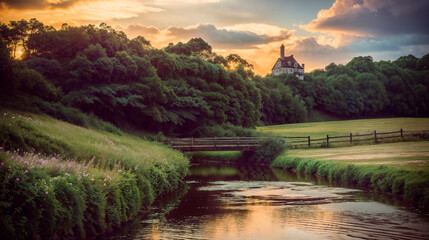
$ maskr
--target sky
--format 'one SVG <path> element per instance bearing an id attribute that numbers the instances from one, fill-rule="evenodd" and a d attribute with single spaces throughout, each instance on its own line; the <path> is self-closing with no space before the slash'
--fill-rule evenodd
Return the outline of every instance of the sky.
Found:
<path id="1" fill-rule="evenodd" d="M 166 46 L 170 43 L 185 42 L 194 37 L 201 37 L 210 44 L 215 52 L 222 55 L 237 53 L 255 66 L 255 71 L 261 75 L 269 74 L 280 53 L 280 45 L 285 44 L 286 55 L 293 55 L 300 64 L 305 63 L 305 72 L 326 67 L 329 63 L 344 64 L 356 56 L 371 56 L 376 60 L 394 60 L 401 56 L 412 54 L 419 58 L 429 52 L 429 0 L 249 0 L 0 0 L 0 22 L 7 23 L 12 20 L 36 18 L 44 23 L 58 28 L 64 23 L 71 25 L 81 25 L 106 23 L 114 28 L 125 32 L 130 39 L 140 35 L 149 40 L 154 47 L 161 48 Z"/>

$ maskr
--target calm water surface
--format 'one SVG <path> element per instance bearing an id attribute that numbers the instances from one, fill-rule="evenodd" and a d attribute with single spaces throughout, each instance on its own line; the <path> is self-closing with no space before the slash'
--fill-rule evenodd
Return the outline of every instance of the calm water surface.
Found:
<path id="1" fill-rule="evenodd" d="M 414 211 L 408 210 L 396 199 L 378 194 L 373 194 L 359 190 L 329 185 L 311 177 L 259 166 L 241 166 L 217 165 L 213 164 L 193 165 L 188 180 L 188 186 L 173 196 L 163 199 L 155 206 L 113 236 L 106 238 L 123 239 L 429 239 L 429 217 Z"/>

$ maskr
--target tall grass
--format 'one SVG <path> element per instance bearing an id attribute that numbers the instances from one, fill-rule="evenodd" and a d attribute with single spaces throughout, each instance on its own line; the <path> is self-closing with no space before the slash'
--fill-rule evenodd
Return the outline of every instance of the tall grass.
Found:
<path id="1" fill-rule="evenodd" d="M 14 111 L 1 111 L 0 122 L 0 159 L 1 163 L 0 174 L 0 205 L 2 238 L 17 239 L 40 238 L 86 238 L 110 230 L 135 216 L 141 208 L 152 203 L 155 197 L 172 191 L 180 186 L 188 171 L 188 159 L 179 152 L 158 144 L 144 141 L 140 138 L 123 133 L 117 133 L 80 127 L 45 116 Z"/>
<path id="2" fill-rule="evenodd" d="M 330 180 L 350 184 L 375 191 L 385 192 L 403 196 L 405 200 L 412 202 L 419 208 L 429 210 L 429 173 L 421 171 L 406 171 L 384 166 L 367 166 L 345 165 L 327 161 L 322 161 L 306 158 L 292 157 L 285 155 L 281 155 L 273 161 L 272 166 L 282 169 L 287 169 L 328 178 Z"/>

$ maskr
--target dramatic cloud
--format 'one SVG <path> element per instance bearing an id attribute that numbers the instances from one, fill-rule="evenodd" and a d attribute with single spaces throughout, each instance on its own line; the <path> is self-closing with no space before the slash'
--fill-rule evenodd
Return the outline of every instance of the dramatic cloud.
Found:
<path id="1" fill-rule="evenodd" d="M 116 29 L 122 31 L 126 33 L 128 37 L 133 38 L 139 36 L 143 36 L 146 38 L 154 40 L 157 36 L 156 35 L 160 34 L 160 30 L 157 28 L 153 26 L 146 26 L 138 24 L 132 24 L 125 28 L 118 26 L 115 27 Z"/>
<path id="2" fill-rule="evenodd" d="M 18 15 L 22 18 L 35 18 L 48 24 L 57 25 L 64 22 L 77 25 L 87 23 L 93 23 L 97 24 L 108 21 L 133 18 L 138 16 L 139 14 L 163 12 L 164 9 L 143 4 L 140 0 L 94 0 L 90 1 L 74 0 L 61 1 L 51 0 L 43 0 L 29 1 L 19 0 L 19 4 L 15 5 L 7 5 L 6 3 L 2 3 L 3 8 L 0 8 L 0 21 L 8 22 L 8 20 L 15 19 Z M 32 8 L 32 10 L 24 11 L 18 7 L 27 8 Z"/>
<path id="3" fill-rule="evenodd" d="M 337 0 L 330 9 L 324 9 L 319 12 L 317 19 L 302 27 L 309 31 L 328 32 L 339 32 L 359 36 L 388 36 L 402 34 L 429 34 L 429 19 L 427 15 L 429 11 L 429 2 L 426 0 L 414 0 L 410 1 L 396 0 L 388 0 L 384 1 L 378 0 Z"/>
<path id="4" fill-rule="evenodd" d="M 259 34 L 254 32 L 248 31 L 238 31 L 223 29 L 210 24 L 205 25 L 199 25 L 191 27 L 171 27 L 167 29 L 167 35 L 175 38 L 176 39 L 189 39 L 195 37 L 201 37 L 211 44 L 218 48 L 243 48 L 245 49 L 254 48 L 258 45 L 281 41 L 288 39 L 292 34 L 290 31 L 284 30 L 280 31 L 278 35 Z"/>
<path id="5" fill-rule="evenodd" d="M 51 8 L 49 9 L 62 8 L 68 8 L 75 4 L 77 2 L 82 1 L 80 0 L 0 0 L 0 8 L 22 9 L 44 9 Z"/>

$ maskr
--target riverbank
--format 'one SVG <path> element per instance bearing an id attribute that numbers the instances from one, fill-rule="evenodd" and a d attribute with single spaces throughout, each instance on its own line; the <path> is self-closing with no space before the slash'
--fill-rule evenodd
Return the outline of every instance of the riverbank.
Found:
<path id="1" fill-rule="evenodd" d="M 405 143 L 397 143 L 339 148 L 310 149 L 306 150 L 292 150 L 278 157 L 272 162 L 272 166 L 281 169 L 286 169 L 327 178 L 332 181 L 348 184 L 378 192 L 384 192 L 402 196 L 404 200 L 412 202 L 418 208 L 428 210 L 429 206 L 429 165 L 428 150 L 429 142 L 407 142 Z"/>
<path id="2" fill-rule="evenodd" d="M 180 186 L 188 172 L 189 161 L 183 154 L 156 143 L 145 141 L 137 137 L 119 131 L 111 132 L 80 127 L 45 116 L 8 110 L 2 110 L 0 120 L 0 137 L 1 141 L 0 158 L 1 163 L 0 170 L 0 199 L 1 231 L 2 239 L 69 238 L 88 238 L 113 229 L 137 215 L 139 211 L 150 205 L 156 197 L 174 190 Z"/>

